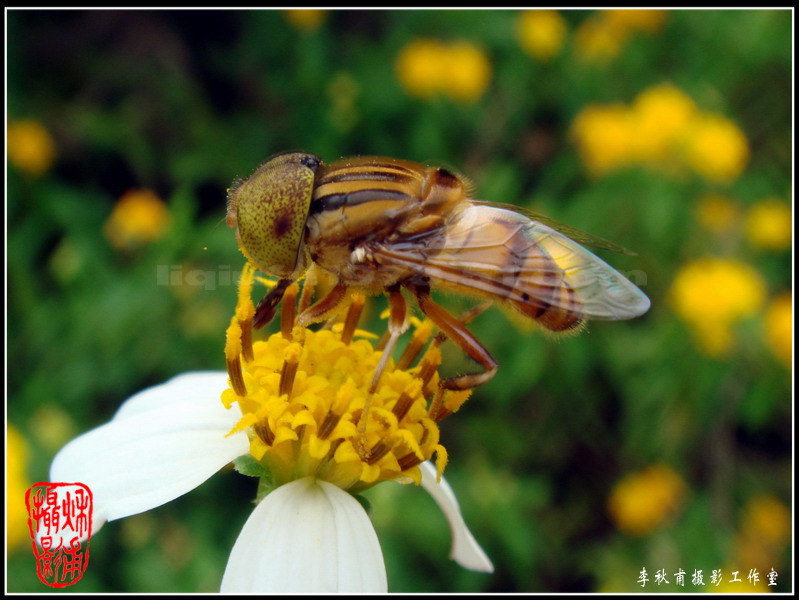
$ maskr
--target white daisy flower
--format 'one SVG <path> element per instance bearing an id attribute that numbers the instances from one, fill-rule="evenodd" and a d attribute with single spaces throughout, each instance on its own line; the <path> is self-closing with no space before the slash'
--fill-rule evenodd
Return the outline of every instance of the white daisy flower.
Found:
<path id="1" fill-rule="evenodd" d="M 383 481 L 417 482 L 429 492 L 445 514 L 453 535 L 451 558 L 467 569 L 492 573 L 493 566 L 466 526 L 452 490 L 441 476 L 447 453 L 439 443 L 438 421 L 458 409 L 469 393 L 445 393 L 431 419 L 427 399 L 437 387 L 438 345 L 432 343 L 416 367 L 387 369 L 373 395 L 365 431 L 357 428 L 371 378 L 381 354 L 367 339 L 344 339 L 339 330 L 294 330 L 301 344 L 278 332 L 265 341 L 250 343 L 252 270 L 244 269 L 237 313 L 228 331 L 227 358 L 228 372 L 190 372 L 134 395 L 123 404 L 111 421 L 71 441 L 55 456 L 50 475 L 52 482 L 80 482 L 88 485 L 94 495 L 93 534 L 106 522 L 153 509 L 194 489 L 230 462 L 245 457 L 262 468 L 271 491 L 261 498 L 233 546 L 221 585 L 222 592 L 260 593 L 313 592 L 387 592 L 386 570 L 377 536 L 366 511 L 353 495 Z M 417 340 L 427 340 L 432 330 L 428 323 L 419 323 L 414 334 Z M 437 467 L 429 461 L 435 452 Z"/>

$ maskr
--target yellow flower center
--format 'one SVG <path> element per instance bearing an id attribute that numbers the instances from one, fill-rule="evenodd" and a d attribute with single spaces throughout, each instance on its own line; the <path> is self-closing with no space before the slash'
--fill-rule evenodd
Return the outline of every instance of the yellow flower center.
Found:
<path id="1" fill-rule="evenodd" d="M 415 333 L 395 366 L 391 360 L 377 383 L 372 379 L 383 352 L 372 345 L 370 333 L 354 329 L 364 298 L 353 296 L 345 323 L 315 331 L 292 326 L 297 288 L 291 285 L 284 298 L 280 332 L 263 341 L 251 342 L 252 301 L 249 296 L 253 281 L 253 269 L 247 264 L 242 275 L 237 310 L 228 330 L 226 354 L 231 387 L 221 395 L 227 409 L 236 403 L 243 414 L 233 431 L 246 431 L 250 440 L 250 454 L 270 472 L 276 486 L 311 475 L 355 493 L 384 480 L 409 479 L 419 484 L 421 475 L 418 465 L 435 454 L 440 475 L 447 461 L 446 450 L 439 443 L 439 421 L 459 408 L 468 396 L 469 392 L 444 392 L 438 387 L 439 339 L 433 340 L 415 367 L 409 368 L 431 337 L 432 323 L 416 321 Z"/>

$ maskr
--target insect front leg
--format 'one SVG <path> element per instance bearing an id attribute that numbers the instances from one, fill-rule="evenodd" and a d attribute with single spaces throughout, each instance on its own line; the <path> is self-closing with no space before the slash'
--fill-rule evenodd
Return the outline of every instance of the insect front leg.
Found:
<path id="1" fill-rule="evenodd" d="M 376 391 L 388 361 L 392 355 L 396 344 L 400 336 L 408 328 L 407 313 L 407 307 L 398 284 L 386 288 L 389 298 L 389 337 L 377 366 L 370 384 L 364 406 L 358 424 L 359 452 L 363 458 L 368 457 L 369 452 L 365 447 L 365 435 L 368 416 L 371 405 L 372 396 Z"/>
<path id="2" fill-rule="evenodd" d="M 305 311 L 310 304 L 312 295 L 313 295 L 317 282 L 317 267 L 315 263 L 312 263 L 307 272 L 305 278 L 303 285 L 298 308 L 298 312 L 301 313 Z"/>
<path id="3" fill-rule="evenodd" d="M 340 281 L 325 297 L 301 311 L 297 319 L 296 325 L 300 327 L 305 327 L 308 325 L 322 320 L 338 309 L 346 297 L 348 288 Z"/>
<path id="4" fill-rule="evenodd" d="M 280 302 L 287 289 L 294 281 L 290 279 L 280 279 L 275 286 L 264 297 L 259 303 L 255 310 L 255 313 L 252 320 L 253 328 L 260 329 L 269 323 L 273 318 L 276 312 L 276 307 Z"/>
<path id="5" fill-rule="evenodd" d="M 458 345 L 467 355 L 483 367 L 484 371 L 480 373 L 466 374 L 447 378 L 440 380 L 439 387 L 444 390 L 468 390 L 479 386 L 491 380 L 498 369 L 498 363 L 469 331 L 463 322 L 456 318 L 431 299 L 429 286 L 407 283 L 406 287 L 414 293 L 421 311 L 437 325 L 445 335 Z"/>

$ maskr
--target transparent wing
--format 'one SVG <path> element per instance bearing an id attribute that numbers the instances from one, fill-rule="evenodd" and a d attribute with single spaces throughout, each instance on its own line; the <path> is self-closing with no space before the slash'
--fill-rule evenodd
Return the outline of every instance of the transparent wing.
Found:
<path id="1" fill-rule="evenodd" d="M 648 310 L 651 301 L 633 283 L 602 260 L 563 234 L 518 212 L 483 204 L 472 204 L 456 214 L 446 226 L 432 234 L 414 239 L 403 240 L 375 248 L 374 253 L 380 263 L 407 268 L 430 279 L 433 286 L 446 287 L 506 300 L 541 309 L 552 306 L 579 313 L 584 317 L 603 320 L 619 320 L 637 317 Z"/>
<path id="2" fill-rule="evenodd" d="M 582 244 L 592 247 L 611 251 L 632 256 L 637 256 L 637 253 L 613 242 L 571 226 L 560 222 L 548 216 L 520 207 L 510 204 L 471 200 L 474 205 L 499 208 L 518 213 L 534 221 L 547 225 L 553 229 Z"/>

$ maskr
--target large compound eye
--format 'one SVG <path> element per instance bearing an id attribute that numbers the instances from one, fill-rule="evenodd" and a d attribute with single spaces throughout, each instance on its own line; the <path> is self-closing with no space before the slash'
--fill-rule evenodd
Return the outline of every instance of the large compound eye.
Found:
<path id="1" fill-rule="evenodd" d="M 265 163 L 250 177 L 229 193 L 228 214 L 227 221 L 230 226 L 236 227 L 237 237 L 241 251 L 258 269 L 275 276 L 283 278 L 296 277 L 305 267 L 302 250 L 305 227 L 313 192 L 315 171 L 321 160 L 312 154 L 294 152 L 276 156 Z"/>

